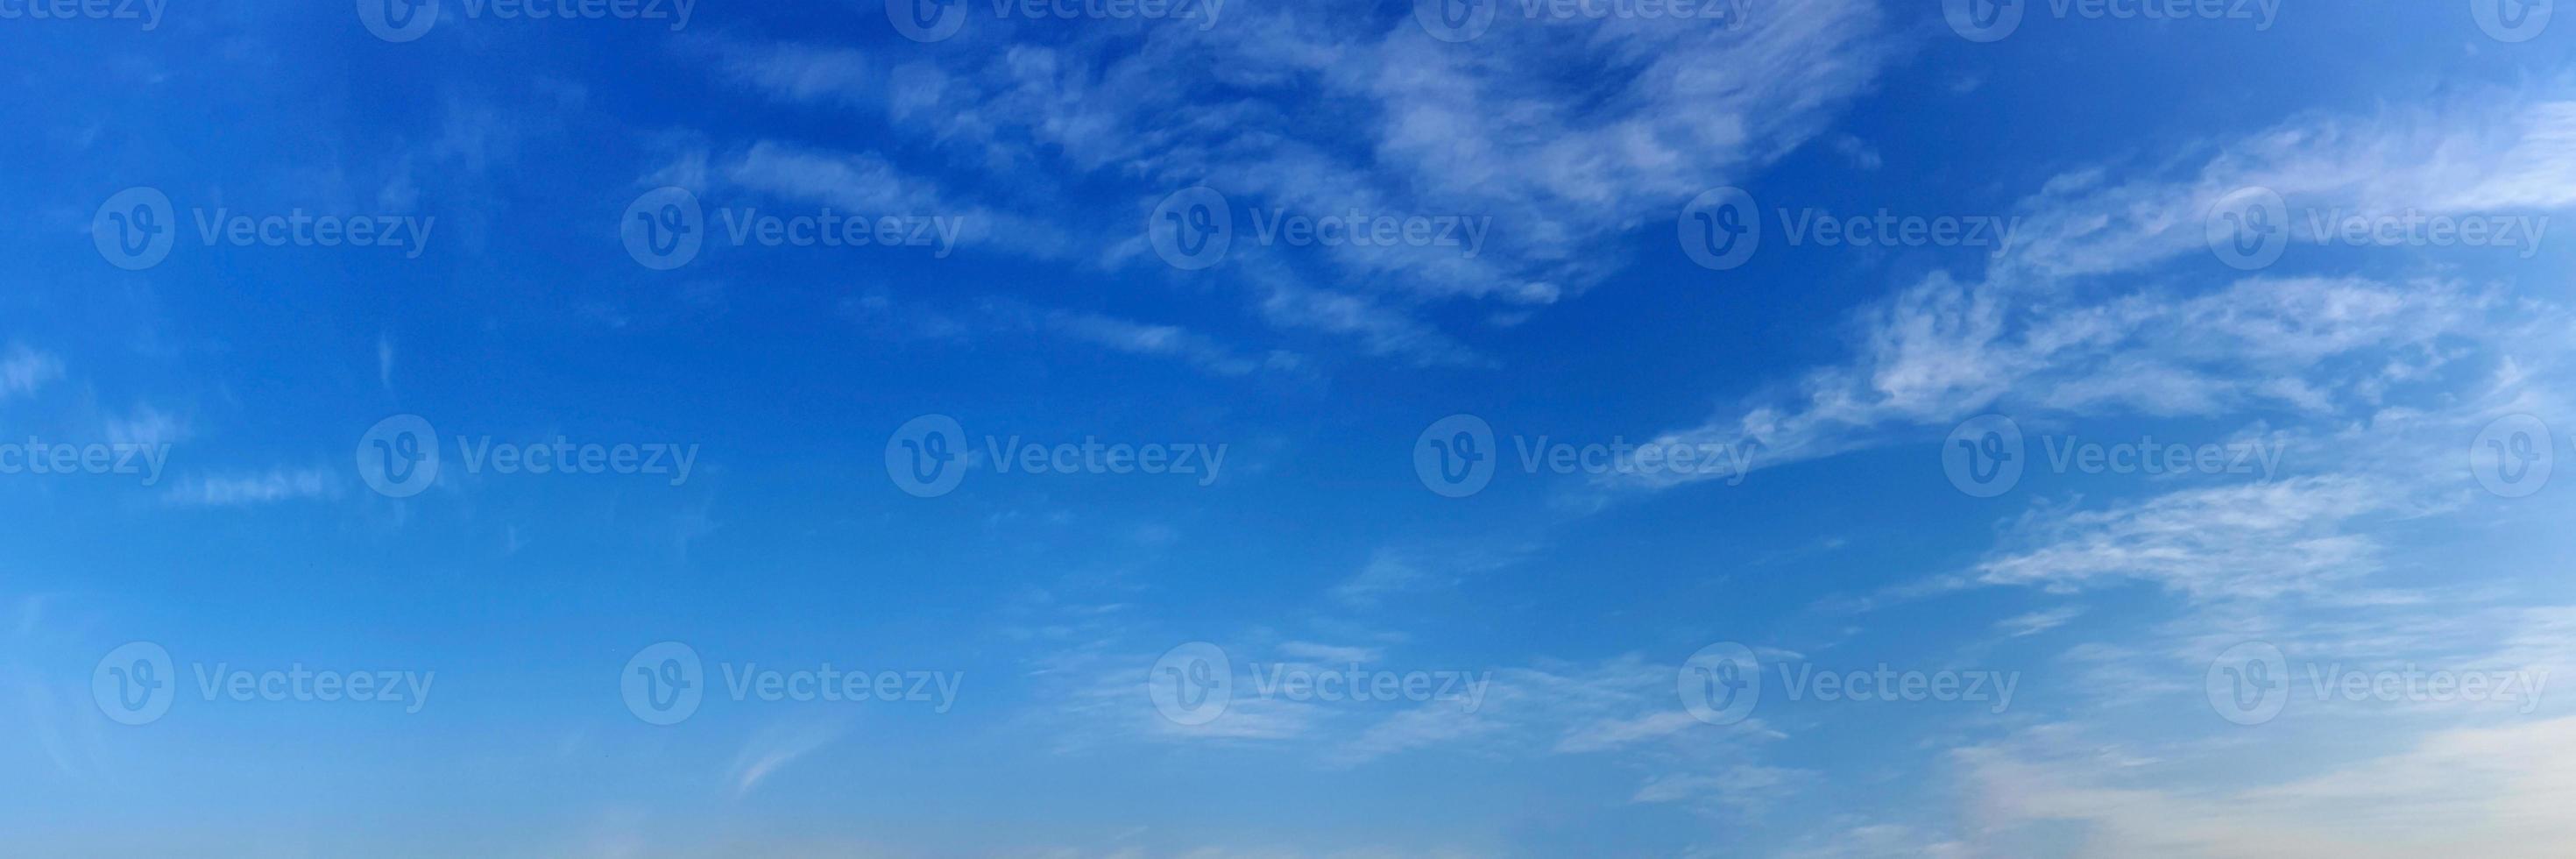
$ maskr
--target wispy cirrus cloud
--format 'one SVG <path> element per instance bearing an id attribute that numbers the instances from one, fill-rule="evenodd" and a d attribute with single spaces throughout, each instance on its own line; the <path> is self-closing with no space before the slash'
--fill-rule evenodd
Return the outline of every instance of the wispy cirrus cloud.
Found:
<path id="1" fill-rule="evenodd" d="M 1231 9 L 1225 27 L 1031 28 L 1006 51 L 887 55 L 801 43 L 695 42 L 682 49 L 727 82 L 777 101 L 862 110 L 970 169 L 969 179 L 1045 213 L 994 235 L 1043 256 L 1062 253 L 1071 239 L 1102 248 L 1105 265 L 1148 264 L 1143 216 L 1163 194 L 1204 183 L 1246 211 L 1458 216 L 1489 220 L 1495 240 L 1471 255 L 1450 247 L 1342 244 L 1289 251 L 1243 243 L 1226 265 L 1272 325 L 1354 338 L 1371 354 L 1438 366 L 1491 363 L 1422 319 L 1425 304 L 1459 301 L 1541 306 L 1590 287 L 1624 266 L 1614 256 L 1587 252 L 1673 210 L 1705 188 L 1732 182 L 1816 137 L 1900 49 L 1885 32 L 1879 5 L 1861 0 L 1805 0 L 1738 22 L 1663 27 L 1624 19 L 1507 18 L 1469 50 L 1444 50 L 1409 17 L 1358 6 Z M 1107 212 L 1072 202 L 1064 186 L 1109 177 L 1158 189 Z M 852 171 L 805 159 L 794 175 L 812 177 Z"/>
<path id="2" fill-rule="evenodd" d="M 1892 443 L 1997 407 L 2025 414 L 2215 415 L 2254 406 L 2287 407 L 2330 421 L 2387 405 L 2389 387 L 2456 358 L 2464 347 L 2496 345 L 2529 332 L 2533 306 L 2454 281 L 2322 276 L 2237 276 L 2212 289 L 2106 285 L 2104 275 L 2140 275 L 2178 257 L 2209 254 L 2207 216 L 2218 201 L 2247 186 L 2272 186 L 2294 208 L 2370 213 L 2457 213 L 2519 208 L 2559 210 L 2576 203 L 2576 167 L 2552 142 L 2576 136 L 2576 105 L 2506 95 L 2431 108 L 2395 109 L 2367 118 L 2309 117 L 2225 144 L 2174 178 L 2114 181 L 2105 167 L 2063 175 L 2020 204 L 2028 238 L 1976 281 L 1939 273 L 1855 313 L 1851 359 L 1808 369 L 1698 426 L 1666 433 L 1661 441 L 1757 445 L 1766 468 Z M 1689 482 L 1694 475 L 1637 478 L 1644 487 Z"/>
<path id="3" fill-rule="evenodd" d="M 1302 375 L 1309 367 L 1305 355 L 1280 348 L 1257 352 L 1180 325 L 1145 322 L 1088 311 L 1042 307 L 997 295 L 951 305 L 901 298 L 886 290 L 873 290 L 843 302 L 842 311 L 858 323 L 898 339 L 964 343 L 1019 340 L 1035 334 L 1056 341 L 1133 356 L 1178 361 L 1213 376 L 1236 377 L 1267 373 Z"/>

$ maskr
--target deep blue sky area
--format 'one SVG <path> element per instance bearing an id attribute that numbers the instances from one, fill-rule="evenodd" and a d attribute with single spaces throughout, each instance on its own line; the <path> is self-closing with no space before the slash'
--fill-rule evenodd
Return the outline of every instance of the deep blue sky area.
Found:
<path id="1" fill-rule="evenodd" d="M 2576 456 L 2567 216 L 2576 199 L 2576 29 L 2544 0 L 2454 0 L 2361 10 L 2272 2 L 1429 0 L 1409 4 L 931 0 L 766 4 L 364 0 L 314 5 L 0 1 L 0 244 L 0 846 L 4 856 L 1693 857 L 2549 856 L 2576 836 L 2576 715 L 2551 679 L 2576 667 L 2565 457 Z"/>

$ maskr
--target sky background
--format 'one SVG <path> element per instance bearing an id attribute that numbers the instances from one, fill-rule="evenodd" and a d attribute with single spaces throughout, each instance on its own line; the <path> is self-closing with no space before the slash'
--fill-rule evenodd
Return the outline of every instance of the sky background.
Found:
<path id="1" fill-rule="evenodd" d="M 500 6 L 441 0 L 424 31 L 374 28 L 390 6 L 172 3 L 145 19 L 0 13 L 1 162 L 0 472 L 0 852 L 14 855 L 433 856 L 2558 856 L 2575 829 L 2576 683 L 2575 484 L 2545 469 L 2576 451 L 2569 242 L 2545 227 L 2576 206 L 2576 25 L 2514 0 L 2455 0 L 2370 8 L 2226 3 L 2174 20 L 2023 1 L 1987 30 L 1971 3 L 1752 2 L 1724 20 L 1532 15 L 1507 2 L 1473 36 L 1436 27 L 1440 5 L 1224 2 L 1211 21 L 1012 15 L 983 0 L 938 9 L 953 35 L 909 38 L 880 3 L 696 4 L 678 19 L 509 17 Z M 954 248 L 737 245 L 725 215 L 825 212 L 958 223 Z M 726 671 L 829 666 L 952 679 L 955 700 L 795 701 L 729 694 Z M 206 242 L 197 223 L 218 213 L 428 219 L 418 248 Z M 1213 474 L 1024 473 L 988 453 L 1011 441 L 1224 447 Z M 207 696 L 199 675 L 294 668 L 433 677 L 417 702 Z M 1264 243 L 1255 219 L 1350 216 L 1478 222 L 1478 247 Z M 2010 245 L 1824 245 L 1788 223 L 1875 214 L 2012 223 Z M 2148 441 L 2272 453 L 2272 467 L 2149 474 L 2053 465 L 2051 448 Z M 509 473 L 466 448 L 676 445 L 688 473 Z M 1825 700 L 1793 677 L 1878 670 L 2013 681 L 2009 700 Z M 1750 473 L 1523 467 L 1521 447 L 1563 444 L 1739 451 Z M 1280 670 L 1472 677 L 1479 696 L 1323 701 L 1257 685 Z M 2540 690 L 2515 701 L 2319 693 L 2310 678 L 2347 672 L 2511 676 Z M 2525 224 L 2513 246 L 2317 236 L 2311 216 Z M 1153 225 L 1194 187 L 1220 194 L 1233 227 L 1221 258 L 1174 258 Z M 367 466 L 380 423 L 402 415 L 434 427 L 437 472 L 389 493 Z M 1704 266 L 1689 241 L 1711 190 L 1732 188 L 1761 232 L 1749 259 Z M 633 660 L 662 641 L 685 647 L 704 701 L 679 715 L 636 703 Z M 691 197 L 703 246 L 683 261 L 629 252 L 634 204 Z M 112 251 L 111 200 L 136 187 L 167 200 L 171 244 L 147 262 Z M 1483 428 L 1489 481 L 1468 492 L 1417 470 L 1461 414 Z M 960 429 L 954 486 L 907 484 L 899 454 L 934 414 Z M 159 472 L 12 468 L 60 444 L 166 454 Z M 2281 205 L 2270 261 L 2239 266 L 2228 215 L 2252 188 Z M 1740 652 L 1762 688 L 1748 711 L 1693 699 L 1693 671 Z M 136 641 L 163 654 L 165 712 L 118 712 Z M 2018 478 L 1980 482 L 1957 458 L 1999 426 L 2023 437 Z M 1218 709 L 1174 708 L 1166 674 L 1215 651 Z M 2252 653 L 2274 660 L 2250 715 L 2217 690 Z"/>

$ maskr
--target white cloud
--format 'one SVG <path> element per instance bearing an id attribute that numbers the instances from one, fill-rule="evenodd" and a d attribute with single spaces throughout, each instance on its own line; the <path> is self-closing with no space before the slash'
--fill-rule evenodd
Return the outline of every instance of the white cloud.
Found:
<path id="1" fill-rule="evenodd" d="M 1703 189 L 1736 182 L 1819 134 L 1835 112 L 1870 86 L 1893 50 L 1876 2 L 1811 0 L 1730 26 L 1672 27 L 1619 19 L 1570 21 L 1507 16 L 1471 50 L 1436 50 L 1411 19 L 1359 7 L 1229 7 L 1226 27 L 1030 28 L 999 51 L 880 63 L 859 52 L 792 44 L 695 47 L 726 80 L 781 101 L 875 108 L 872 81 L 883 81 L 885 119 L 1013 198 L 1031 201 L 1064 231 L 1018 224 L 993 236 L 1046 257 L 1062 252 L 1070 237 L 1107 248 L 1104 263 L 1139 260 L 1143 215 L 1162 194 L 1203 183 L 1227 195 L 1238 209 L 1323 215 L 1350 213 L 1490 218 L 1492 240 L 1470 255 L 1455 247 L 1333 245 L 1287 252 L 1241 240 L 1225 264 L 1234 281 L 1257 281 L 1247 298 L 1275 325 L 1354 337 L 1373 354 L 1444 366 L 1488 363 L 1419 318 L 1423 303 L 1473 299 L 1522 306 L 1552 303 L 1625 267 L 1615 256 L 1589 252 L 1670 214 Z M 1113 213 L 1083 211 L 1061 189 L 1095 176 L 1149 189 Z M 883 175 L 800 160 L 797 176 Z M 1586 70 L 1576 75 L 1532 74 L 1533 69 Z"/>
<path id="2" fill-rule="evenodd" d="M 2030 414 L 2214 415 L 2251 405 L 2284 406 L 2325 417 L 2378 405 L 2389 387 L 2439 365 L 2461 341 L 2491 345 L 2531 310 L 2493 293 L 2451 282 L 2305 277 L 2244 277 L 2209 291 L 2135 287 L 2109 294 L 2091 276 L 2135 272 L 2184 255 L 2207 255 L 2204 215 L 2215 202 L 2245 185 L 2266 185 L 2282 193 L 2295 208 L 2441 213 L 2576 205 L 2576 159 L 2552 144 L 2576 136 L 2576 104 L 2469 98 L 2443 109 L 2394 110 L 2366 119 L 2312 116 L 2220 146 L 2187 178 L 2110 183 L 2101 168 L 2062 175 L 2020 205 L 2027 239 L 1979 280 L 1966 283 L 1941 272 L 1857 313 L 1856 355 L 1848 362 L 1812 368 L 1779 390 L 1765 392 L 1699 426 L 1666 434 L 1664 441 L 1760 445 L 1765 468 L 1906 439 L 1995 407 Z M 1693 476 L 1663 474 L 1648 486 L 1690 480 Z"/>
<path id="3" fill-rule="evenodd" d="M 192 433 L 186 420 L 147 405 L 138 405 L 131 415 L 124 417 L 110 417 L 105 420 L 105 431 L 110 443 L 118 445 L 136 445 L 153 446 L 170 444 L 187 439 Z"/>
<path id="4" fill-rule="evenodd" d="M 2081 606 L 2065 606 L 2019 615 L 1999 621 L 1995 628 L 2013 637 L 2027 637 L 2060 627 L 2083 614 L 2084 610 Z"/>
<path id="5" fill-rule="evenodd" d="M 189 506 L 242 506 L 294 500 L 335 497 L 338 493 L 334 475 L 323 469 L 279 469 L 254 474 L 210 476 L 195 479 L 168 490 L 164 497 L 174 503 Z"/>
<path id="6" fill-rule="evenodd" d="M 46 383 L 63 378 L 63 366 L 59 359 L 50 353 L 39 352 L 21 344 L 11 344 L 4 354 L 0 354 L 0 402 L 32 393 Z"/>
<path id="7" fill-rule="evenodd" d="M 2081 824 L 2085 856 L 2232 859 L 2290 856 L 2397 857 L 2456 855 L 2503 859 L 2557 857 L 2576 837 L 2576 766 L 2576 719 L 2549 719 L 2438 731 L 2411 742 L 2407 748 L 2335 766 L 2309 776 L 2218 788 L 2174 779 L 2171 767 L 2106 768 L 2089 756 L 2052 753 L 2021 743 L 1973 747 L 1955 753 L 1989 825 L 2001 831 L 2053 822 Z M 2240 749 L 2228 753 L 2234 780 L 2280 770 Z"/>

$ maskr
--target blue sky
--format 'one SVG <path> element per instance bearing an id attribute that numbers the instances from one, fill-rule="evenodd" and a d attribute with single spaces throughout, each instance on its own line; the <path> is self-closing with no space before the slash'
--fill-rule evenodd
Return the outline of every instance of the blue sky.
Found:
<path id="1" fill-rule="evenodd" d="M 1520 4 L 563 4 L 152 5 L 0 4 L 10 273 L 0 312 L 0 840 L 12 855 L 993 856 L 2553 856 L 2575 835 L 2576 709 L 2552 680 L 2576 669 L 2567 456 L 2576 456 L 2567 214 L 2576 200 L 2576 27 L 2523 0 L 2451 0 L 2358 12 L 2288 3 L 1810 2 Z"/>

